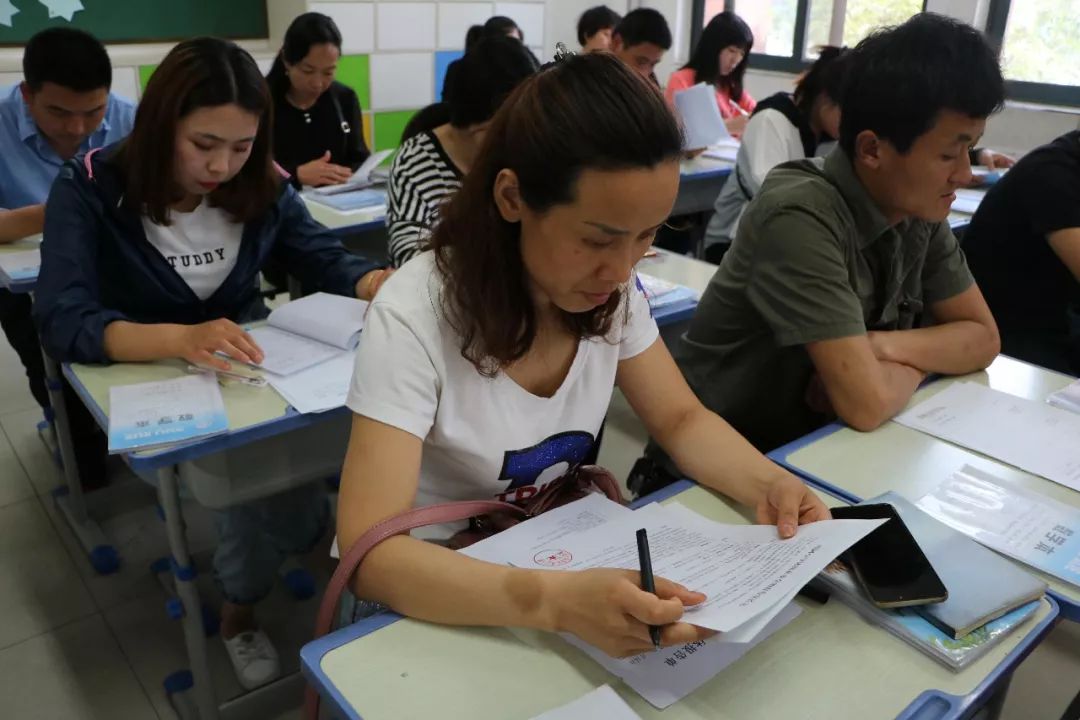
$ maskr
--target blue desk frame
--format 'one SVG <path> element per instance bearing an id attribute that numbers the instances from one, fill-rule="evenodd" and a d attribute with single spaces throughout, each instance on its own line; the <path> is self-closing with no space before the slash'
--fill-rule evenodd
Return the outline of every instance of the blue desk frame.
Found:
<path id="1" fill-rule="evenodd" d="M 897 716 L 897 720 L 959 720 L 991 700 L 997 691 L 1004 690 L 1014 671 L 1052 629 L 1059 618 L 1059 606 L 1054 597 L 1046 597 L 1052 609 L 1041 622 L 1030 630 L 1023 641 L 967 696 L 957 696 L 933 689 L 924 690 Z M 321 659 L 329 652 L 403 619 L 402 615 L 387 611 L 340 629 L 307 644 L 301 650 L 301 670 L 323 699 L 332 706 L 335 716 L 349 720 L 363 720 L 362 716 L 349 704 L 321 669 Z M 635 509 L 647 504 L 664 501 L 696 485 L 692 481 L 684 479 L 634 502 L 631 507 Z M 836 495 L 842 500 L 847 500 L 847 495 Z"/>
<path id="2" fill-rule="evenodd" d="M 848 427 L 840 422 L 834 422 L 792 442 L 778 448 L 768 453 L 767 457 L 812 485 L 846 502 L 854 504 L 862 502 L 863 498 L 793 464 L 790 460 L 790 455 Z M 1051 590 L 1047 591 L 1060 607 L 1062 619 L 1080 623 L 1080 603 Z"/>

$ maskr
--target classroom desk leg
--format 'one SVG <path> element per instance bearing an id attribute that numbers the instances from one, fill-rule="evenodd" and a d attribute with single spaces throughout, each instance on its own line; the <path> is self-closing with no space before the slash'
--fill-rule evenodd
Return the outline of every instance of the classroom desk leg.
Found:
<path id="1" fill-rule="evenodd" d="M 195 573 L 185 533 L 185 527 L 180 503 L 178 482 L 175 467 L 169 466 L 158 470 L 158 494 L 160 504 L 164 512 L 167 535 L 174 564 L 173 568 L 176 591 L 184 609 L 184 614 L 181 620 L 194 685 L 192 691 L 200 720 L 215 720 L 219 714 L 207 658 L 207 647 L 202 618 L 201 603 L 195 581 Z"/>
<path id="2" fill-rule="evenodd" d="M 91 564 L 98 573 L 103 574 L 114 572 L 119 568 L 119 556 L 107 540 L 99 525 L 88 514 L 77 465 L 64 398 L 61 373 L 58 364 L 43 352 L 47 388 L 54 415 L 54 426 L 59 447 L 65 484 L 54 493 L 55 503 L 88 557 Z"/>

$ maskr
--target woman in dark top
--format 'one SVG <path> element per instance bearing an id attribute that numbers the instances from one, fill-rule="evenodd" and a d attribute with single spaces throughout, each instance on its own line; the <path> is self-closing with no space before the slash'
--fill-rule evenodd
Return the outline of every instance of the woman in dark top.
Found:
<path id="1" fill-rule="evenodd" d="M 986 194 L 961 241 L 970 268 L 998 324 L 1003 353 L 1051 369 L 1072 375 L 1080 374 L 1080 131 L 1072 131 L 1022 157 Z"/>
<path id="2" fill-rule="evenodd" d="M 333 79 L 341 53 L 341 34 L 331 17 L 315 12 L 299 15 L 288 28 L 281 48 L 267 77 L 274 102 L 274 129 L 273 146 L 275 161 L 291 175 L 294 187 L 319 186 L 345 182 L 370 154 L 363 137 L 360 105 L 355 91 Z"/>

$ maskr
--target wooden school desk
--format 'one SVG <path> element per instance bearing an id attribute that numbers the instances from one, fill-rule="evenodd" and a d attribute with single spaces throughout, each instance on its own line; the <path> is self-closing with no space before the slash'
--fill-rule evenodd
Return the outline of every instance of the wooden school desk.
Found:
<path id="1" fill-rule="evenodd" d="M 769 453 L 769 457 L 813 483 L 854 502 L 893 490 L 914 503 L 935 488 L 955 471 L 969 464 L 1004 480 L 1080 509 L 1079 492 L 894 422 L 888 422 L 874 432 L 860 433 L 837 422 Z M 923 387 L 913 397 L 909 406 L 925 400 L 957 381 L 974 381 L 1017 396 L 1042 401 L 1050 393 L 1067 385 L 1073 378 L 1004 356 L 999 356 L 986 371 L 955 378 L 942 378 Z M 1063 618 L 1080 622 L 1080 588 L 1024 566 L 1044 579 L 1061 606 Z"/>
<path id="2" fill-rule="evenodd" d="M 401 718 L 439 718 L 443 720 L 524 720 L 566 703 L 603 684 L 610 683 L 644 720 L 751 720 L 794 717 L 800 720 L 959 719 L 982 707 L 999 707 L 1013 670 L 1051 629 L 1059 612 L 1053 598 L 1044 599 L 1033 619 L 964 670 L 955 673 L 861 617 L 836 599 L 822 605 L 798 597 L 803 612 L 795 620 L 684 699 L 659 712 L 627 686 L 558 636 L 534 631 L 440 626 L 384 613 L 336 631 L 303 647 L 300 666 L 334 717 L 355 720 L 397 720 Z M 747 518 L 717 495 L 685 480 L 637 502 L 675 501 L 719 522 L 747 523 Z M 842 501 L 823 494 L 829 505 Z"/>

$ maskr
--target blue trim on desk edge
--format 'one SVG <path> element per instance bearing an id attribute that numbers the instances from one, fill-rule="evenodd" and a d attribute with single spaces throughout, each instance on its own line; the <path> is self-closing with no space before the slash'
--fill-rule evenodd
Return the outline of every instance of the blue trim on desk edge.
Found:
<path id="1" fill-rule="evenodd" d="M 227 450 L 315 424 L 336 415 L 351 412 L 344 406 L 319 413 L 300 414 L 289 405 L 285 414 L 251 426 L 166 449 L 144 456 L 125 453 L 123 458 L 134 471 L 151 471 Z M 61 365 L 62 372 L 103 431 L 108 432 L 108 419 L 101 408 L 93 399 L 85 386 L 71 369 L 69 363 Z"/>
<path id="2" fill-rule="evenodd" d="M 767 457 L 802 479 L 810 485 L 851 504 L 862 503 L 863 498 L 839 487 L 791 463 L 788 459 L 794 453 L 814 443 L 831 435 L 848 426 L 837 422 L 821 428 L 801 438 L 767 453 Z M 1046 593 L 1053 598 L 1060 607 L 1060 614 L 1062 618 L 1072 622 L 1080 622 L 1080 602 L 1059 593 L 1049 588 Z"/>
<path id="3" fill-rule="evenodd" d="M 693 299 L 687 298 L 686 300 L 671 304 L 660 308 L 653 313 L 653 318 L 658 327 L 664 327 L 675 324 L 691 318 L 694 314 L 699 302 L 697 299 Z"/>
<path id="4" fill-rule="evenodd" d="M 985 700 L 1003 678 L 1011 674 L 1049 632 L 1060 618 L 1061 609 L 1055 596 L 1046 595 L 1050 610 L 1042 621 L 1023 637 L 1016 647 L 966 696 L 956 696 L 933 689 L 922 692 L 897 716 L 897 720 L 959 720 L 975 705 Z M 403 619 L 401 615 L 388 611 L 342 628 L 304 645 L 301 649 L 301 669 L 306 678 L 315 686 L 323 700 L 332 703 L 335 711 L 347 720 L 363 720 L 321 670 L 321 660 L 329 652 Z M 683 479 L 631 503 L 630 507 L 635 509 L 650 503 L 661 502 L 697 485 L 692 480 Z M 933 702 L 944 703 L 949 710 L 937 716 L 926 714 Z"/>
<path id="5" fill-rule="evenodd" d="M 819 477 L 800 468 L 789 462 L 788 458 L 796 452 L 846 427 L 843 423 L 835 422 L 816 430 L 800 438 L 767 453 L 767 457 L 810 484 L 840 499 L 853 504 L 860 502 L 860 498 L 850 492 L 830 483 Z"/>
<path id="6" fill-rule="evenodd" d="M 680 172 L 680 181 L 687 180 L 704 180 L 721 177 L 728 177 L 732 172 L 734 165 L 732 164 L 724 167 L 702 170 L 698 172 L 690 173 Z"/>
<path id="7" fill-rule="evenodd" d="M 972 692 L 964 696 L 956 696 L 937 690 L 928 690 L 921 694 L 898 716 L 896 720 L 957 720 L 967 716 L 974 706 L 986 701 L 1001 680 L 1011 674 L 1053 628 L 1060 618 L 1060 607 L 1053 596 L 1044 596 L 1051 607 L 1047 616 L 1027 634 L 1022 642 L 1017 645 L 976 687 Z M 933 701 L 948 703 L 949 710 L 939 715 L 931 715 L 926 712 Z"/>

